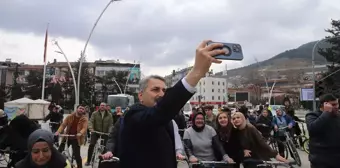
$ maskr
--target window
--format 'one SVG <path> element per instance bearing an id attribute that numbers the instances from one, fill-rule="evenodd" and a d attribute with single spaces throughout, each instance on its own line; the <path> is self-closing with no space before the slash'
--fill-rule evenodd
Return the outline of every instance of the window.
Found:
<path id="1" fill-rule="evenodd" d="M 218 96 L 218 100 L 220 100 L 220 96 Z"/>
<path id="2" fill-rule="evenodd" d="M 212 85 L 214 85 L 214 81 L 212 81 Z"/>
<path id="3" fill-rule="evenodd" d="M 212 96 L 212 100 L 214 100 L 214 96 Z"/>
<path id="4" fill-rule="evenodd" d="M 203 85 L 205 85 L 205 81 L 204 80 Z"/>
<path id="5" fill-rule="evenodd" d="M 218 80 L 218 85 L 220 85 L 220 82 Z"/>
<path id="6" fill-rule="evenodd" d="M 220 93 L 220 89 L 218 89 L 218 93 Z"/>
<path id="7" fill-rule="evenodd" d="M 225 84 L 223 81 L 222 85 L 224 86 Z"/>
<path id="8" fill-rule="evenodd" d="M 223 93 L 225 93 L 225 90 L 223 88 Z"/>
<path id="9" fill-rule="evenodd" d="M 205 89 L 203 89 L 203 92 L 205 92 Z"/>
<path id="10" fill-rule="evenodd" d="M 212 89 L 212 92 L 214 92 L 214 89 Z"/>

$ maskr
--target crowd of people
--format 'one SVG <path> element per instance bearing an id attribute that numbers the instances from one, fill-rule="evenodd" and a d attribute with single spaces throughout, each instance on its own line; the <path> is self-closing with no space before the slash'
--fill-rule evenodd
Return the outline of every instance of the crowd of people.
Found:
<path id="1" fill-rule="evenodd" d="M 227 107 L 220 107 L 217 114 L 213 114 L 213 107 L 208 105 L 192 109 L 192 114 L 189 118 L 190 122 L 185 119 L 182 109 L 186 102 L 193 96 L 196 91 L 195 87 L 199 81 L 209 70 L 212 63 L 221 63 L 212 56 L 229 52 L 220 48 L 224 45 L 217 43 L 207 45 L 208 41 L 203 41 L 196 50 L 195 62 L 192 70 L 172 87 L 167 89 L 163 77 L 155 75 L 146 77 L 140 81 L 140 90 L 138 94 L 139 103 L 130 106 L 123 112 L 120 107 L 116 107 L 115 113 L 111 114 L 111 108 L 104 103 L 100 104 L 98 110 L 89 110 L 83 105 L 78 105 L 75 111 L 63 119 L 63 109 L 57 105 L 51 105 L 50 112 L 44 120 L 51 123 L 51 131 L 41 129 L 38 123 L 29 119 L 25 114 L 19 115 L 9 122 L 5 112 L 0 111 L 1 136 L 0 143 L 0 148 L 3 152 L 7 150 L 10 154 L 11 161 L 7 167 L 26 168 L 46 167 L 53 168 L 71 167 L 71 162 L 60 153 L 64 151 L 66 140 L 71 147 L 78 168 L 83 168 L 80 152 L 81 147 L 89 140 L 88 156 L 85 165 L 90 165 L 92 161 L 94 148 L 100 136 L 104 139 L 105 150 L 101 155 L 104 160 L 109 159 L 114 156 L 120 158 L 120 168 L 168 168 L 187 167 L 191 164 L 203 161 L 220 161 L 238 168 L 242 163 L 244 168 L 257 168 L 258 163 L 247 162 L 248 158 L 265 161 L 273 158 L 283 163 L 288 163 L 284 156 L 282 144 L 278 144 L 279 150 L 275 152 L 266 142 L 266 138 L 270 137 L 273 130 L 275 137 L 285 141 L 280 128 L 288 127 L 292 133 L 299 134 L 299 126 L 294 122 L 298 120 L 288 100 L 284 102 L 285 108 L 276 110 L 274 116 L 266 104 L 257 113 L 250 113 L 244 105 L 233 113 Z M 340 155 L 338 142 L 340 138 L 338 131 L 340 126 L 338 109 L 339 105 L 338 99 L 331 95 L 326 95 L 320 98 L 320 110 L 306 114 L 306 122 L 310 137 L 310 159 L 312 168 L 337 168 L 336 162 Z M 62 137 L 61 141 L 55 137 Z"/>

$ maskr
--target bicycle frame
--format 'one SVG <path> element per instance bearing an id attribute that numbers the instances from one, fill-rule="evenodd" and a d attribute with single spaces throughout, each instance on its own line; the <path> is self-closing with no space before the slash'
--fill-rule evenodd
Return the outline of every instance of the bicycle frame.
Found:
<path id="1" fill-rule="evenodd" d="M 75 137 L 75 135 L 63 134 L 59 134 L 60 137 L 64 137 L 65 139 L 65 147 L 61 153 L 70 161 L 71 167 L 72 167 L 76 166 L 73 164 L 74 159 L 73 152 L 72 150 L 72 155 L 70 154 L 69 147 L 70 146 L 68 142 L 68 138 L 71 137 Z"/>
<path id="2" fill-rule="evenodd" d="M 105 144 L 102 145 L 102 142 L 104 142 L 104 139 L 102 137 L 103 135 L 107 135 L 107 136 L 110 134 L 101 132 L 95 131 L 90 132 L 93 133 L 100 135 L 99 136 L 99 137 L 95 145 L 93 152 L 94 152 L 91 159 L 92 165 L 93 168 L 94 166 L 94 164 L 98 162 L 96 161 L 100 158 L 96 156 L 99 154 L 97 153 L 102 153 L 105 149 Z"/>

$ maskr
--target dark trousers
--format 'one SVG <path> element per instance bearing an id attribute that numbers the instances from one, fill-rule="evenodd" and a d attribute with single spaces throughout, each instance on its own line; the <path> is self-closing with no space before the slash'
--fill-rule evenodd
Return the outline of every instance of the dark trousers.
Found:
<path id="1" fill-rule="evenodd" d="M 293 128 L 294 129 L 294 133 L 298 136 L 300 136 L 302 132 L 300 127 L 297 123 Z M 298 139 L 300 146 L 303 146 L 303 141 L 302 137 L 299 137 Z M 298 142 L 293 142 L 296 143 Z"/>
<path id="2" fill-rule="evenodd" d="M 67 147 L 72 146 L 72 150 L 73 152 L 72 157 L 73 155 L 75 159 L 77 164 L 77 168 L 82 168 L 82 159 L 80 153 L 80 145 L 78 143 L 77 139 L 69 139 L 68 142 Z M 65 140 L 63 140 L 60 145 L 58 149 L 59 153 L 60 152 L 64 151 L 65 147 Z"/>
<path id="3" fill-rule="evenodd" d="M 94 148 L 100 136 L 99 134 L 93 133 L 92 132 L 90 139 L 90 144 L 88 149 L 88 153 L 87 162 L 89 163 L 91 161 L 93 153 Z M 108 140 L 108 136 L 104 135 L 101 135 L 104 141 L 105 142 L 101 142 L 101 145 L 106 146 L 107 140 Z"/>
<path id="4" fill-rule="evenodd" d="M 286 157 L 284 156 L 285 148 L 285 147 L 283 143 L 286 139 L 285 136 L 280 136 L 276 137 L 278 141 L 277 140 L 278 150 L 279 154 L 283 157 Z"/>
<path id="5" fill-rule="evenodd" d="M 60 125 L 58 124 L 59 125 L 54 124 L 52 125 L 51 126 L 51 130 L 53 134 L 57 131 Z M 58 147 L 59 141 L 59 140 L 58 136 L 54 136 L 54 142 Z"/>

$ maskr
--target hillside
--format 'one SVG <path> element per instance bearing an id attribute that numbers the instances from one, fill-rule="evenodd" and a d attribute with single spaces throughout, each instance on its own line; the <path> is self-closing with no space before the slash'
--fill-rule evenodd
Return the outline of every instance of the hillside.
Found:
<path id="1" fill-rule="evenodd" d="M 275 56 L 264 61 L 258 62 L 260 63 L 255 63 L 239 68 L 228 70 L 228 76 L 236 76 L 250 71 L 254 69 L 254 68 L 263 67 L 268 67 L 266 68 L 275 67 L 281 67 L 283 66 L 287 68 L 288 67 L 304 66 L 313 64 L 312 63 L 312 57 L 311 53 L 316 41 L 314 41 L 302 45 L 294 49 L 288 50 L 285 51 Z M 315 60 L 316 64 L 324 64 L 326 59 L 317 53 L 316 54 Z M 321 43 L 317 46 L 321 47 L 325 47 L 329 46 L 329 44 L 325 43 Z"/>

